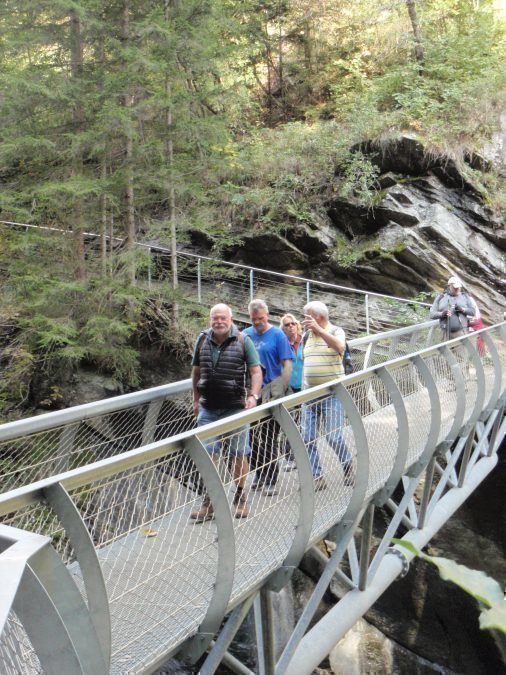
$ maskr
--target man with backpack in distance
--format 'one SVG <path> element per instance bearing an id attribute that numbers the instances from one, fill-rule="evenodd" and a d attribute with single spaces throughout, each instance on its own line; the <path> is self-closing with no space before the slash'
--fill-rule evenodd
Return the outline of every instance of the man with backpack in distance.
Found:
<path id="1" fill-rule="evenodd" d="M 312 301 L 305 305 L 302 326 L 308 332 L 303 339 L 303 388 L 305 389 L 334 380 L 344 375 L 343 357 L 346 347 L 346 342 L 344 330 L 332 325 L 329 320 L 328 308 L 322 301 Z M 324 479 L 317 446 L 319 427 L 323 427 L 326 441 L 336 454 L 343 467 L 345 486 L 353 486 L 353 461 L 341 431 L 344 420 L 344 413 L 341 402 L 334 394 L 302 405 L 302 426 L 303 438 L 308 451 L 313 474 L 315 491 L 326 489 L 327 485 Z"/>
<path id="2" fill-rule="evenodd" d="M 443 339 L 447 340 L 459 337 L 467 333 L 469 325 L 469 318 L 475 316 L 475 307 L 470 297 L 466 292 L 462 290 L 463 286 L 462 282 L 457 276 L 451 276 L 448 281 L 447 287 L 444 292 L 436 297 L 430 311 L 430 319 L 439 319 L 441 328 L 443 335 Z"/>
<path id="3" fill-rule="evenodd" d="M 199 335 L 195 347 L 192 363 L 192 382 L 193 404 L 198 426 L 207 424 L 256 406 L 262 384 L 262 372 L 257 351 L 251 339 L 240 333 L 232 321 L 232 310 L 227 304 L 217 304 L 210 309 L 210 328 Z M 233 502 L 236 518 L 248 517 L 249 512 L 244 487 L 249 468 L 248 456 L 251 452 L 249 441 L 249 425 L 244 425 L 231 436 L 228 442 L 229 452 L 232 458 L 234 480 L 237 486 Z M 191 518 L 200 523 L 214 518 L 214 508 L 207 494 L 199 510 L 191 513 Z M 206 448 L 217 465 L 222 448 L 221 440 L 217 438 L 207 443 Z M 249 391 L 246 390 L 246 376 L 248 370 L 251 378 Z"/>

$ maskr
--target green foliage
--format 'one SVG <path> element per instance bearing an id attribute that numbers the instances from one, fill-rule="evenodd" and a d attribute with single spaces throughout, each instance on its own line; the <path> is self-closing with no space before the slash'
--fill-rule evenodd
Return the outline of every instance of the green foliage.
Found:
<path id="1" fill-rule="evenodd" d="M 397 539 L 392 539 L 394 544 L 404 547 L 412 554 L 436 566 L 442 578 L 456 584 L 467 593 L 472 596 L 484 607 L 480 614 L 480 628 L 491 630 L 496 629 L 506 634 L 506 598 L 499 583 L 481 571 L 471 569 L 466 566 L 458 564 L 447 558 L 431 556 L 422 552 L 409 542 Z"/>
<path id="2" fill-rule="evenodd" d="M 0 410 L 9 408 L 13 401 L 21 404 L 25 402 L 29 395 L 29 387 L 34 368 L 34 355 L 22 346 L 15 343 L 1 350 L 0 351 Z"/>
<path id="3" fill-rule="evenodd" d="M 191 341 L 182 318 L 172 333 L 170 307 L 179 295 L 131 288 L 134 278 L 145 285 L 149 262 L 134 250 L 132 239 L 140 236 L 166 244 L 176 226 L 178 244 L 189 240 L 189 231 L 202 230 L 217 253 L 240 245 L 245 233 L 260 231 L 283 232 L 288 226 L 313 227 L 326 217 L 326 206 L 336 194 L 372 209 L 381 198 L 375 166 L 361 153 L 350 154 L 350 146 L 367 138 L 388 138 L 406 130 L 417 133 L 435 152 L 450 151 L 458 158 L 490 135 L 506 97 L 505 32 L 489 0 L 430 0 L 416 3 L 423 32 L 424 62 L 412 59 L 412 31 L 404 2 L 380 6 L 375 0 L 256 2 L 252 0 L 230 0 L 170 2 L 130 0 L 128 4 L 94 0 L 34 3 L 30 0 L 3 0 L 0 16 L 1 51 L 0 154 L 0 218 L 63 228 L 67 236 L 0 236 L 0 253 L 7 262 L 2 270 L 1 289 L 5 305 L 16 308 L 16 337 L 4 354 L 0 395 L 18 403 L 30 395 L 30 382 L 34 369 L 51 374 L 92 361 L 123 384 L 134 386 L 138 379 L 136 342 L 151 334 L 161 347 L 186 350 Z M 367 241 L 337 241 L 333 258 L 345 269 L 363 258 L 396 254 Z M 492 174 L 478 176 L 483 193 L 499 214 L 506 209 L 505 183 Z M 112 234 L 115 244 L 92 256 L 81 232 Z"/>
<path id="4" fill-rule="evenodd" d="M 364 259 L 377 258 L 391 258 L 398 252 L 404 250 L 404 243 L 401 242 L 387 249 L 373 240 L 356 238 L 350 241 L 340 234 L 336 239 L 335 247 L 331 255 L 332 259 L 343 269 L 347 269 L 352 267 L 360 261 Z M 392 301 L 396 308 L 398 304 Z"/>
<path id="5" fill-rule="evenodd" d="M 429 309 L 426 305 L 418 304 L 427 302 L 427 300 L 432 298 L 433 294 L 428 292 L 420 292 L 411 299 L 416 302 L 412 304 L 406 303 L 400 303 L 385 297 L 383 301 L 387 306 L 391 306 L 395 311 L 391 320 L 395 324 L 402 326 L 424 322 L 429 320 Z"/>
<path id="6" fill-rule="evenodd" d="M 343 174 L 343 178 L 339 190 L 339 195 L 345 199 L 352 197 L 356 198 L 360 204 L 371 208 L 377 201 L 377 197 L 379 186 L 377 182 L 377 178 L 379 174 L 379 168 L 372 163 L 369 157 L 365 156 L 360 152 L 356 152 L 347 156 L 341 163 L 340 168 Z"/>
<path id="7" fill-rule="evenodd" d="M 357 55 L 351 60 L 340 60 L 340 67 L 346 75 L 344 81 L 333 87 L 338 119 L 361 133 L 365 125 L 368 129 L 368 135 L 390 133 L 407 129 L 417 132 L 433 145 L 435 150 L 459 152 L 462 146 L 482 142 L 497 123 L 496 107 L 502 104 L 506 87 L 506 73 L 504 67 L 506 48 L 504 26 L 491 9 L 490 3 L 456 3 L 449 0 L 445 2 L 416 3 L 423 27 L 424 60 L 422 64 L 409 58 L 409 53 L 398 49 L 394 61 L 382 63 L 380 59 L 374 59 L 375 73 L 371 72 L 370 62 Z"/>

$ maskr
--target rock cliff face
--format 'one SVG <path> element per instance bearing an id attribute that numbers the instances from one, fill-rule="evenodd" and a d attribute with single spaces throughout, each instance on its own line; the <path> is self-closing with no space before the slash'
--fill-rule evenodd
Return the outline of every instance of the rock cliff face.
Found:
<path id="1" fill-rule="evenodd" d="M 376 206 L 367 208 L 354 199 L 332 199 L 326 205 L 326 215 L 315 217 L 314 223 L 293 223 L 281 234 L 247 234 L 243 246 L 229 250 L 231 260 L 278 271 L 287 271 L 363 289 L 404 297 L 412 297 L 420 292 L 438 293 L 452 274 L 460 276 L 480 306 L 486 320 L 492 323 L 502 319 L 506 308 L 506 227 L 499 214 L 486 204 L 486 199 L 478 188 L 453 160 L 429 157 L 421 143 L 407 136 L 380 145 L 368 141 L 352 149 L 369 157 L 379 170 Z M 343 265 L 335 254 L 336 242 L 344 237 L 348 240 L 354 263 Z M 466 168 L 486 170 L 488 161 L 473 155 L 466 158 Z M 363 254 L 356 253 L 359 247 Z"/>

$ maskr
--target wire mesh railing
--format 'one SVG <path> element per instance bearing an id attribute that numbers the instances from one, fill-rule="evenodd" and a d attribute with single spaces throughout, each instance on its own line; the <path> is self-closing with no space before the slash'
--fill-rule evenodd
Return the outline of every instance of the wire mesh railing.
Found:
<path id="1" fill-rule="evenodd" d="M 180 284 L 186 295 L 208 305 L 226 301 L 237 310 L 237 315 L 247 317 L 247 303 L 258 296 L 266 301 L 272 315 L 279 316 L 288 311 L 302 313 L 303 305 L 316 298 L 328 305 L 330 314 L 346 331 L 352 338 L 364 334 L 376 333 L 419 322 L 428 318 L 429 305 L 423 302 L 354 289 L 339 285 L 310 279 L 212 259 L 183 252 L 178 252 Z M 164 256 L 159 251 L 157 256 Z"/>
<path id="2" fill-rule="evenodd" d="M 427 319 L 430 305 L 420 301 L 406 299 L 370 291 L 355 289 L 340 285 L 224 261 L 182 251 L 177 251 L 177 274 L 179 289 L 186 298 L 207 306 L 220 302 L 226 302 L 232 306 L 237 317 L 247 320 L 247 304 L 255 297 L 260 297 L 266 301 L 274 318 L 288 311 L 301 313 L 304 304 L 310 300 L 317 299 L 327 304 L 334 321 L 344 328 L 350 337 L 357 337 L 364 334 L 372 334 L 402 326 L 407 326 Z M 146 252 L 147 262 L 139 272 L 141 280 L 149 286 L 172 284 L 171 252 L 168 248 L 137 242 L 135 247 Z M 0 220 L 0 223 L 24 230 L 63 236 L 70 233 L 62 229 Z M 99 251 L 91 248 L 87 259 L 96 259 L 96 268 L 99 269 Z M 101 235 L 94 233 L 83 233 L 89 241 L 99 240 Z M 124 240 L 114 237 L 111 243 L 121 246 Z"/>
<path id="3" fill-rule="evenodd" d="M 109 400 L 101 418 L 94 410 L 78 423 L 88 425 L 84 431 L 74 430 L 76 411 L 66 411 L 71 436 L 89 451 L 91 433 L 101 433 L 98 455 L 93 463 L 63 471 L 0 495 L 0 514 L 4 528 L 24 531 L 48 536 L 88 607 L 98 602 L 99 583 L 90 583 L 83 548 L 92 547 L 100 570 L 110 614 L 111 640 L 111 673 L 142 672 L 153 668 L 198 632 L 213 634 L 226 613 L 282 565 L 292 565 L 299 555 L 345 517 L 355 514 L 391 480 L 397 481 L 417 464 L 428 462 L 436 447 L 453 442 L 461 431 L 504 402 L 506 387 L 506 324 L 482 330 L 488 352 L 479 354 L 476 336 L 469 336 L 389 360 L 399 347 L 383 343 L 376 355 L 384 360 L 339 381 L 317 387 L 203 427 L 184 430 L 186 417 L 180 413 L 180 400 L 167 397 L 179 415 L 174 434 L 156 440 L 158 415 L 168 423 L 166 393 L 161 390 L 128 408 L 135 420 L 125 425 L 118 421 L 128 410 L 117 411 Z M 14 604 L 0 639 L 1 672 L 43 672 L 25 630 L 25 621 Z M 272 451 L 255 462 L 251 455 L 238 474 L 232 452 L 246 423 L 251 437 L 258 432 Z M 277 469 L 275 490 L 254 489 L 259 476 L 272 476 Z M 52 436 L 66 425 L 52 426 L 47 415 L 40 422 L 57 448 L 62 444 Z M 108 435 L 115 429 L 123 449 L 117 454 L 109 453 Z M 81 522 L 89 538 L 88 545 L 75 535 Z M 6 424 L 0 431 L 20 441 L 15 428 Z M 429 428 L 437 421 L 437 436 L 431 448 Z M 222 453 L 211 456 L 208 451 L 218 442 Z M 18 610 L 29 614 L 27 595 Z M 60 612 L 47 616 L 47 626 L 52 626 Z M 309 431 L 309 415 L 320 418 Z M 283 470 L 293 457 L 296 470 Z M 178 395 L 186 396 L 185 386 L 180 383 Z M 209 518 L 194 517 L 205 510 Z M 67 453 L 58 451 L 56 462 Z"/>
<path id="4" fill-rule="evenodd" d="M 122 453 L 150 442 L 173 436 L 193 428 L 195 424 L 191 403 L 190 380 L 180 382 L 109 399 L 105 401 L 38 416 L 32 419 L 0 426 L 0 491 L 4 492 L 37 480 Z M 350 346 L 355 370 L 373 366 L 431 344 L 439 339 L 435 321 L 421 324 L 351 341 Z"/>

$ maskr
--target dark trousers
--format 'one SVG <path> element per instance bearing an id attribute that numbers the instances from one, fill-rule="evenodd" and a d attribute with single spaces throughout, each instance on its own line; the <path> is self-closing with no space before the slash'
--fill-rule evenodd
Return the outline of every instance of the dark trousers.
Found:
<path id="1" fill-rule="evenodd" d="M 278 457 L 278 441 L 280 429 L 278 422 L 271 418 L 262 421 L 252 426 L 251 431 L 250 443 L 251 447 L 250 466 L 256 473 L 256 482 L 269 486 L 274 486 L 277 482 L 279 474 Z"/>

